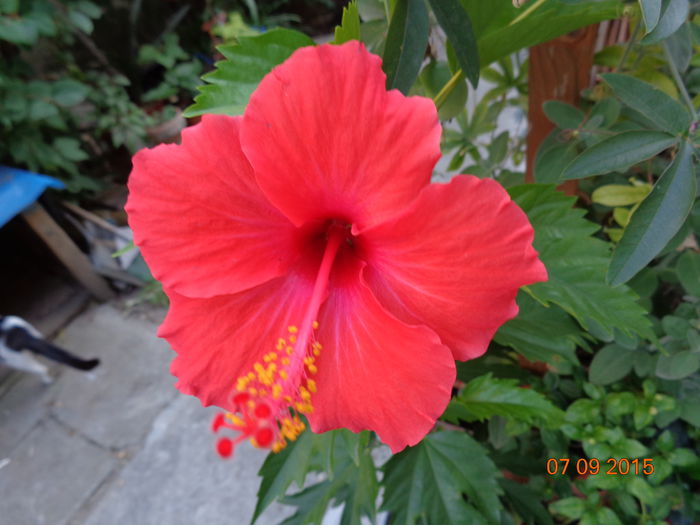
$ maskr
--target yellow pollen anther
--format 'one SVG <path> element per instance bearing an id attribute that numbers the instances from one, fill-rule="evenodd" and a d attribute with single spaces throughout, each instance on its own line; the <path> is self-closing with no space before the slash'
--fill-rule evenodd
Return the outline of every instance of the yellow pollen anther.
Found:
<path id="1" fill-rule="evenodd" d="M 290 359 L 287 357 L 285 357 L 281 359 L 281 363 L 286 366 L 290 364 Z"/>
<path id="2" fill-rule="evenodd" d="M 286 340 L 282 338 L 279 338 L 276 345 L 276 349 L 278 350 L 282 350 L 286 345 Z"/>
<path id="3" fill-rule="evenodd" d="M 288 329 L 289 333 L 295 334 L 298 333 L 298 329 L 297 327 L 292 325 L 293 326 L 289 326 Z"/>
<path id="4" fill-rule="evenodd" d="M 314 330 L 319 328 L 319 322 L 317 321 L 313 321 L 312 323 L 312 327 Z"/>
<path id="5" fill-rule="evenodd" d="M 316 366 L 313 364 L 311 364 L 307 366 L 309 373 L 314 374 L 316 374 L 318 370 Z"/>
<path id="6" fill-rule="evenodd" d="M 282 379 L 284 380 L 288 379 L 288 375 L 286 371 L 286 370 L 282 369 L 284 370 L 280 370 L 279 374 Z"/>
<path id="7" fill-rule="evenodd" d="M 307 383 L 308 390 L 313 393 L 315 393 L 317 390 L 316 382 L 315 381 L 311 379 L 307 379 L 306 383 Z"/>
<path id="8" fill-rule="evenodd" d="M 295 335 L 290 335 L 288 339 L 289 339 L 289 342 L 294 343 L 295 343 L 297 339 Z"/>
<path id="9" fill-rule="evenodd" d="M 295 349 L 291 346 L 287 346 L 286 349 L 286 353 L 291 356 L 293 354 L 294 350 Z"/>

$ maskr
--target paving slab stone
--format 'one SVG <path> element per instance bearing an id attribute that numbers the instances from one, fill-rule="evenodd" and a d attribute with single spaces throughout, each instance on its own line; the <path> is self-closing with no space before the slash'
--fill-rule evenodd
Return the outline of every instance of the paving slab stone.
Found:
<path id="1" fill-rule="evenodd" d="M 264 451 L 255 449 L 246 442 L 237 447 L 234 459 L 222 460 L 214 452 L 214 436 L 208 431 L 214 410 L 203 408 L 196 398 L 183 395 L 176 399 L 155 421 L 143 449 L 135 455 L 114 480 L 103 498 L 97 503 L 82 523 L 86 525 L 160 524 L 179 525 L 218 524 L 247 525 L 254 510 L 259 480 L 257 473 L 266 455 Z M 291 513 L 289 508 L 273 503 L 258 521 L 257 525 L 278 524 Z"/>
<path id="2" fill-rule="evenodd" d="M 52 395 L 55 394 L 55 385 L 45 385 L 38 376 L 20 373 L 15 373 L 7 380 L 8 384 L 0 396 L 0 460 L 7 457 L 10 453 L 39 421 L 47 416 Z"/>
<path id="3" fill-rule="evenodd" d="M 175 379 L 169 372 L 170 363 L 174 355 L 167 342 L 156 337 L 157 324 L 138 318 L 129 316 L 107 304 L 93 308 L 79 317 L 62 332 L 56 340 L 58 344 L 86 358 L 99 357 L 102 363 L 92 371 L 86 373 L 66 368 L 57 384 L 57 394 L 52 412 L 63 422 L 106 447 L 120 449 L 137 445 L 149 430 L 153 420 L 162 409 L 179 394 L 173 386 Z"/>
<path id="4" fill-rule="evenodd" d="M 44 420 L 37 425 L 22 442 L 9 455 L 9 461 L 0 471 L 0 523 L 11 525 L 63 525 L 78 509 L 85 498 L 99 486 L 116 466 L 117 461 L 111 453 L 91 443 L 77 434 L 72 433 L 54 420 Z"/>

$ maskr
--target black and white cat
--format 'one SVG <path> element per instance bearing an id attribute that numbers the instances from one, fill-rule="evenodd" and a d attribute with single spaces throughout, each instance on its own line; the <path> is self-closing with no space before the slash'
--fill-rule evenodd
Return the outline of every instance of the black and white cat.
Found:
<path id="1" fill-rule="evenodd" d="M 65 350 L 46 341 L 40 332 L 22 318 L 15 316 L 0 316 L 0 364 L 22 371 L 36 374 L 40 376 L 43 382 L 48 383 L 52 381 L 48 367 L 35 358 L 30 352 L 37 354 L 54 361 L 81 370 L 91 370 L 99 364 L 99 359 L 84 360 L 73 355 Z"/>

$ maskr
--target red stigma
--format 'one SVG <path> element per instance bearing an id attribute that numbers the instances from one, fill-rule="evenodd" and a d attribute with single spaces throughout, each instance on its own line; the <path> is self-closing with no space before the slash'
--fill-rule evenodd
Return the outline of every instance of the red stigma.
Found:
<path id="1" fill-rule="evenodd" d="M 230 438 L 222 437 L 217 442 L 216 449 L 218 454 L 223 458 L 227 458 L 231 456 L 233 452 L 233 447 L 234 449 L 233 443 Z"/>

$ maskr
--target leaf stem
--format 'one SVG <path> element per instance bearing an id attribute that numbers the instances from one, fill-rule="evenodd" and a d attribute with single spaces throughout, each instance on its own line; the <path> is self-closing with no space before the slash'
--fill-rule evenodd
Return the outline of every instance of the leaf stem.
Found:
<path id="1" fill-rule="evenodd" d="M 547 0 L 538 0 L 531 5 L 509 23 L 508 26 L 510 26 L 520 22 L 525 18 L 529 16 L 534 11 L 540 7 Z"/>
<path id="2" fill-rule="evenodd" d="M 685 103 L 687 104 L 694 122 L 698 120 L 698 115 L 691 99 L 671 54 L 666 41 L 665 40 L 662 44 L 665 56 L 667 60 L 670 71 Z"/>
<path id="3" fill-rule="evenodd" d="M 433 99 L 434 103 L 439 110 L 453 89 L 457 86 L 460 80 L 464 78 L 464 74 L 461 68 L 454 73 L 454 74 Z M 529 16 L 547 0 L 538 0 L 529 7 L 522 13 L 510 22 L 507 26 L 511 26 L 522 21 Z"/>
<path id="4" fill-rule="evenodd" d="M 443 87 L 433 99 L 437 109 L 440 109 L 445 102 L 447 98 L 451 92 L 456 86 L 464 77 L 462 69 L 459 69 L 450 79 Z"/>
<path id="5" fill-rule="evenodd" d="M 638 21 L 634 28 L 629 40 L 626 45 L 622 56 L 619 62 L 614 71 L 619 72 L 626 61 L 630 53 L 633 46 L 636 42 L 636 38 L 638 34 L 641 24 L 642 23 Z"/>

